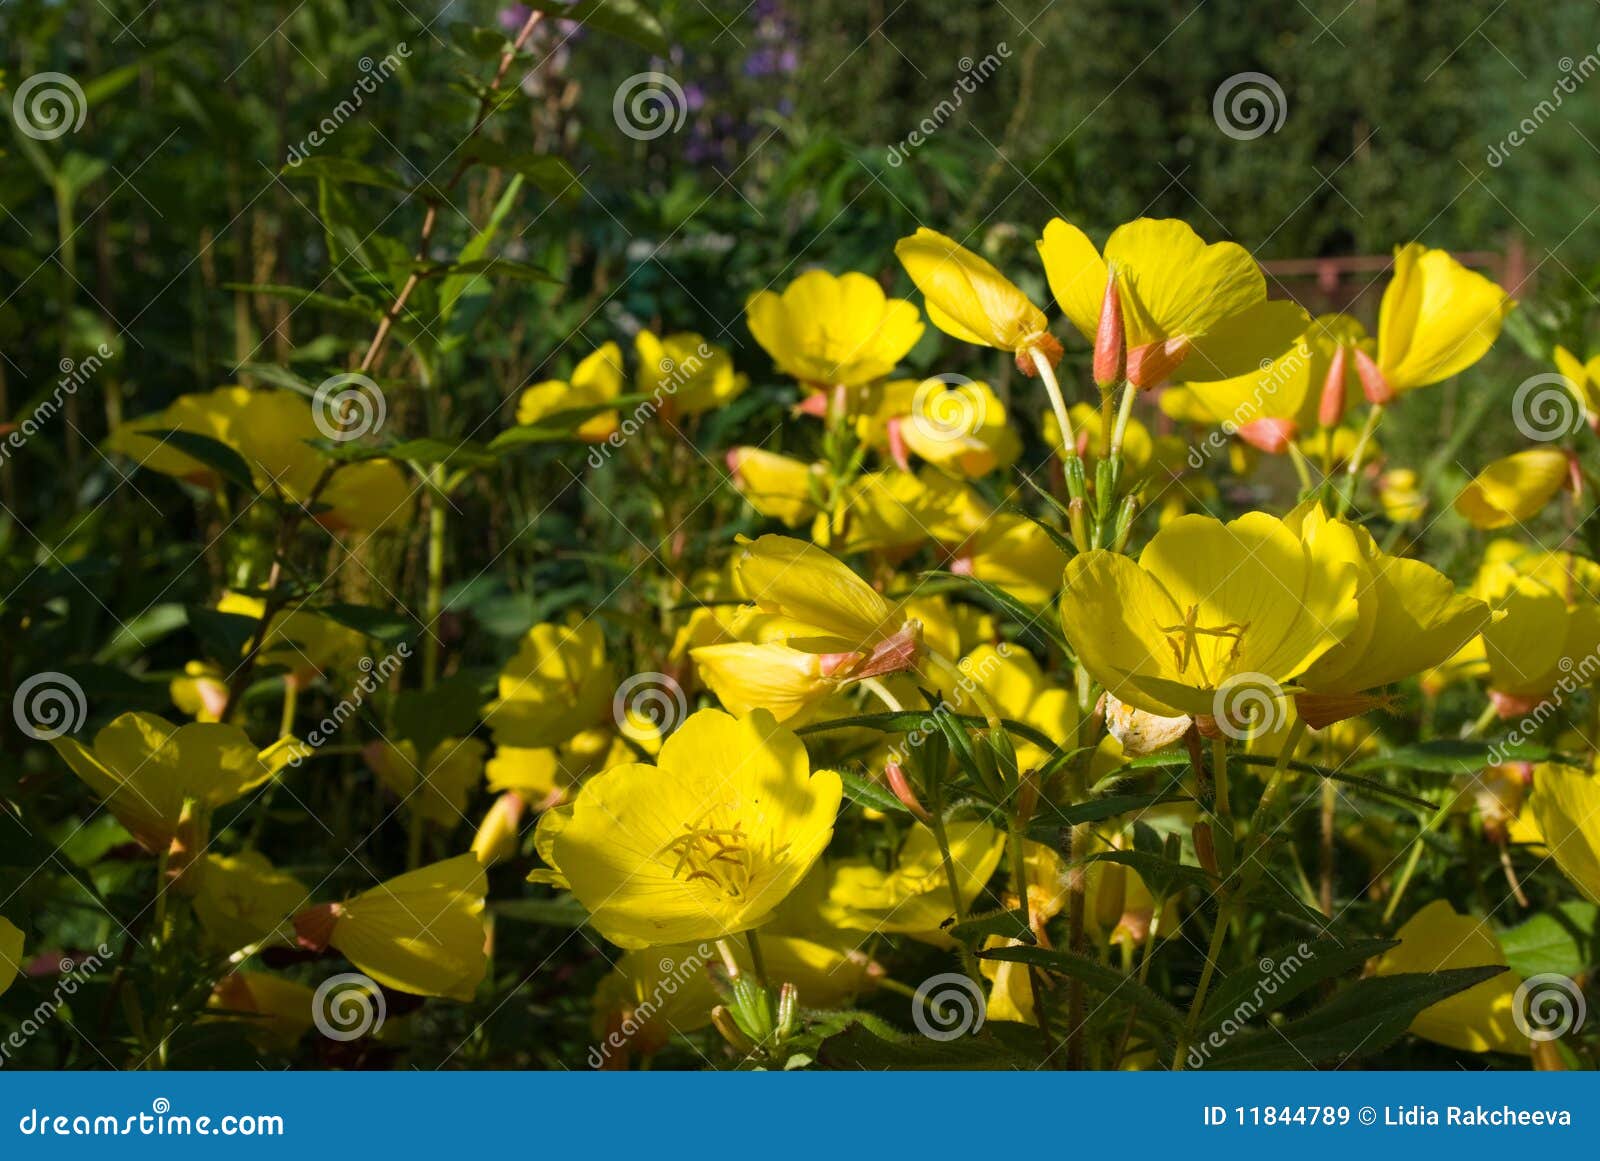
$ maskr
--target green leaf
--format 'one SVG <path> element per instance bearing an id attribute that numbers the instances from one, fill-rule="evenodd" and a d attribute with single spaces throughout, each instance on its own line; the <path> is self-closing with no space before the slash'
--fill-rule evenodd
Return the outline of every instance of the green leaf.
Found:
<path id="1" fill-rule="evenodd" d="M 1492 749 L 1503 761 L 1543 761 L 1552 757 L 1548 747 L 1527 744 L 1497 747 L 1488 742 L 1471 740 L 1442 738 L 1400 747 L 1383 754 L 1363 759 L 1349 767 L 1355 773 L 1398 769 L 1448 775 L 1474 774 L 1489 764 Z"/>
<path id="2" fill-rule="evenodd" d="M 875 781 L 849 770 L 839 770 L 839 775 L 843 784 L 845 794 L 848 799 L 868 808 L 890 813 L 909 814 L 909 809 L 887 789 Z"/>
<path id="3" fill-rule="evenodd" d="M 437 682 L 431 690 L 412 689 L 403 691 L 395 697 L 392 715 L 395 734 L 413 741 L 420 753 L 428 753 L 445 738 L 470 736 L 477 727 L 486 698 L 482 679 L 478 673 L 469 670 L 454 674 L 450 678 Z"/>
<path id="4" fill-rule="evenodd" d="M 842 729 L 857 728 L 875 729 L 887 733 L 930 733 L 943 718 L 973 729 L 987 728 L 987 721 L 981 716 L 943 713 L 932 710 L 902 710 L 834 719 L 803 726 L 796 732 L 802 736 Z M 1034 727 L 1008 719 L 1002 719 L 1002 725 L 1007 731 L 1048 750 L 1054 750 L 1056 743 Z"/>
<path id="5" fill-rule="evenodd" d="M 257 617 L 234 613 L 226 613 L 207 607 L 191 607 L 188 611 L 188 623 L 200 641 L 204 656 L 221 661 L 240 657 L 247 648 L 259 622 Z"/>
<path id="6" fill-rule="evenodd" d="M 943 1041 L 924 1036 L 876 1034 L 859 1021 L 821 1042 L 816 1059 L 820 1067 L 838 1070 L 1034 1070 L 1046 1054 L 1040 1033 L 1027 1025 L 1004 1022 L 985 1023 L 977 1033 Z M 981 1011 L 982 997 L 967 997 Z"/>
<path id="7" fill-rule="evenodd" d="M 1134 850 L 1114 850 L 1089 856 L 1085 861 L 1101 861 L 1118 863 L 1129 867 L 1136 871 L 1155 897 L 1167 897 L 1182 887 L 1193 886 L 1209 893 L 1213 887 L 1211 879 L 1203 869 L 1186 865 L 1148 851 Z"/>
<path id="8" fill-rule="evenodd" d="M 287 300 L 301 306 L 312 306 L 348 317 L 376 323 L 383 317 L 384 309 L 362 299 L 341 299 L 325 293 L 310 291 L 292 285 L 227 283 L 225 289 L 245 293 L 258 294 Z"/>
<path id="9" fill-rule="evenodd" d="M 1246 1069 L 1307 1068 L 1327 1062 L 1342 1065 L 1354 1057 L 1374 1055 L 1403 1035 L 1417 1015 L 1429 1006 L 1506 971 L 1498 965 L 1433 972 L 1366 978 L 1347 986 L 1317 1010 L 1277 1028 L 1253 1030 L 1229 1039 L 1204 1058 L 1203 1068 Z M 1197 1043 L 1191 1053 L 1203 1053 L 1206 1046 Z"/>
<path id="10" fill-rule="evenodd" d="M 582 188 L 574 171 L 566 160 L 555 156 L 517 149 L 501 143 L 476 138 L 468 148 L 473 160 L 521 175 L 551 198 L 571 200 L 580 195 Z"/>
<path id="11" fill-rule="evenodd" d="M 658 19 L 639 0 L 579 0 L 575 4 L 563 0 L 528 0 L 528 7 L 564 19 L 579 21 L 593 30 L 631 42 L 658 56 L 667 56 L 671 46 Z"/>
<path id="12" fill-rule="evenodd" d="M 1035 824 L 1042 827 L 1069 827 L 1082 823 L 1097 822 L 1171 803 L 1195 801 L 1191 796 L 1179 793 L 1108 795 L 1066 807 L 1057 807 L 1042 802 L 1035 816 Z"/>
<path id="13" fill-rule="evenodd" d="M 235 449 L 211 437 L 190 431 L 169 429 L 147 431 L 142 434 L 167 444 L 216 472 L 221 478 L 242 488 L 253 488 L 254 482 L 249 465 Z"/>
<path id="14" fill-rule="evenodd" d="M 959 923 L 947 919 L 944 929 L 948 935 L 962 943 L 975 947 L 991 935 L 1018 940 L 1031 945 L 1037 941 L 1029 925 L 1027 912 L 1023 910 L 994 910 L 981 915 L 973 916 Z"/>
<path id="15" fill-rule="evenodd" d="M 1374 939 L 1348 943 L 1330 939 L 1315 939 L 1283 945 L 1265 952 L 1245 968 L 1232 972 L 1215 988 L 1205 1008 L 1201 1028 L 1207 1032 L 1226 1019 L 1241 1024 L 1279 1010 L 1296 997 L 1326 981 L 1358 969 L 1372 958 L 1397 945 L 1399 940 Z"/>
<path id="16" fill-rule="evenodd" d="M 492 257 L 452 263 L 423 263 L 413 268 L 423 277 L 454 276 L 507 277 L 517 281 L 558 284 L 562 281 L 549 272 L 531 264 L 506 258 Z"/>
<path id="17" fill-rule="evenodd" d="M 301 180 L 323 179 L 342 184 L 355 184 L 403 191 L 409 187 L 400 178 L 385 169 L 349 158 L 333 156 L 312 156 L 296 162 L 292 161 L 281 167 L 279 173 L 282 177 Z"/>
<path id="18" fill-rule="evenodd" d="M 1089 989 L 1130 1007 L 1153 1023 L 1156 1029 L 1175 1035 L 1185 1021 L 1183 1013 L 1152 989 L 1135 978 L 1088 958 L 1066 950 L 1024 946 L 1002 946 L 979 952 L 978 957 L 984 960 L 1021 963 L 1081 981 Z"/>
<path id="19" fill-rule="evenodd" d="M 455 467 L 482 468 L 493 466 L 498 460 L 484 445 L 470 440 L 457 443 L 435 438 L 419 438 L 381 446 L 378 450 L 382 457 L 424 465 L 446 464 Z"/>
<path id="20" fill-rule="evenodd" d="M 336 603 L 307 609 L 388 646 L 409 640 L 415 635 L 416 626 L 407 616 L 386 609 L 347 603 Z"/>
<path id="21" fill-rule="evenodd" d="M 1600 960 L 1600 907 L 1586 901 L 1570 900 L 1533 916 L 1524 922 L 1499 934 L 1499 941 L 1512 970 L 1525 978 L 1550 973 L 1575 977 Z"/>
<path id="22" fill-rule="evenodd" d="M 576 929 L 588 923 L 588 913 L 571 894 L 562 894 L 550 899 L 521 898 L 494 902 L 489 905 L 491 912 L 498 917 L 543 925 Z"/>

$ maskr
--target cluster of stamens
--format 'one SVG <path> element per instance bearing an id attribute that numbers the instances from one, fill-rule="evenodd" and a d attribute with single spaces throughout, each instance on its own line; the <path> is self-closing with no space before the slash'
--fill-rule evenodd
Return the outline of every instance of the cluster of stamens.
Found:
<path id="1" fill-rule="evenodd" d="M 1231 622 L 1217 627 L 1206 628 L 1198 624 L 1199 606 L 1190 606 L 1185 612 L 1185 619 L 1181 624 L 1170 626 L 1157 626 L 1160 632 L 1167 634 L 1180 673 L 1187 673 L 1191 662 L 1198 666 L 1201 679 L 1209 685 L 1211 681 L 1199 648 L 1199 637 L 1232 638 L 1233 644 L 1226 661 L 1231 664 L 1237 659 L 1248 624 Z"/>

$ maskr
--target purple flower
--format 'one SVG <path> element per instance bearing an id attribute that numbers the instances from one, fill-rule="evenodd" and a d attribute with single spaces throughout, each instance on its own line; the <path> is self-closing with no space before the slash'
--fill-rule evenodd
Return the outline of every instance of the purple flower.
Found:
<path id="1" fill-rule="evenodd" d="M 532 9 L 526 5 L 518 3 L 514 3 L 500 10 L 497 17 L 498 25 L 508 33 L 516 33 L 522 28 L 532 13 Z"/>

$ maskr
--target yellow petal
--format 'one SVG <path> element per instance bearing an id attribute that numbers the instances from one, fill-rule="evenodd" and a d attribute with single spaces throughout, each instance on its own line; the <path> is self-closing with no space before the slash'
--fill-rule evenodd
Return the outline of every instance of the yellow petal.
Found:
<path id="1" fill-rule="evenodd" d="M 1220 321 L 1266 300 L 1265 278 L 1255 260 L 1240 246 L 1230 241 L 1206 245 L 1186 222 L 1174 219 L 1139 219 L 1115 229 L 1105 245 L 1105 262 L 1117 271 L 1129 348 L 1180 337 L 1198 337 L 1211 331 Z"/>
<path id="2" fill-rule="evenodd" d="M 1569 477 L 1569 465 L 1565 452 L 1551 448 L 1536 448 L 1516 453 L 1493 462 L 1483 469 L 1459 494 L 1454 504 L 1456 511 L 1478 528 L 1493 529 L 1527 521 L 1537 514 L 1561 488 Z"/>
<path id="3" fill-rule="evenodd" d="M 908 274 L 925 296 L 928 317 L 937 327 L 958 340 L 1014 352 L 1023 351 L 1047 333 L 1046 317 L 1019 289 L 986 260 L 947 237 L 924 227 L 896 244 L 896 253 Z"/>
<path id="4" fill-rule="evenodd" d="M 1461 372 L 1482 358 L 1498 336 L 1504 319 L 1515 304 L 1494 282 L 1462 266 L 1446 251 L 1426 248 L 1414 242 L 1397 249 L 1392 281 L 1386 290 L 1380 308 L 1377 364 L 1393 389 L 1400 392 L 1434 383 Z"/>
<path id="5" fill-rule="evenodd" d="M 343 903 L 330 942 L 358 968 L 382 983 L 405 992 L 470 1000 L 487 971 L 483 912 L 486 876 L 476 856 L 469 853 L 399 876 Z"/>
<path id="6" fill-rule="evenodd" d="M 1099 252 L 1082 230 L 1056 217 L 1045 226 L 1038 248 L 1052 293 L 1065 316 L 1086 340 L 1094 340 L 1109 277 L 1106 264 Z"/>
<path id="7" fill-rule="evenodd" d="M 1536 768 L 1531 809 L 1547 847 L 1563 873 L 1591 901 L 1600 903 L 1600 783 L 1591 773 L 1571 766 L 1546 764 Z"/>

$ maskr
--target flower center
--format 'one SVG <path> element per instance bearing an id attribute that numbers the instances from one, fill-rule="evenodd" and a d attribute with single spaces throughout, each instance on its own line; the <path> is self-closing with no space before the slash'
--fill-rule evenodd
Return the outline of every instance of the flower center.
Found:
<path id="1" fill-rule="evenodd" d="M 1201 679 L 1208 685 L 1213 684 L 1199 646 L 1199 637 L 1207 637 L 1232 640 L 1233 644 L 1225 659 L 1229 665 L 1237 659 L 1248 624 L 1232 622 L 1212 627 L 1204 627 L 1198 624 L 1199 609 L 1198 605 L 1187 608 L 1183 623 L 1170 626 L 1158 626 L 1159 631 L 1166 634 L 1180 673 L 1187 673 L 1192 662 L 1198 668 Z"/>
<path id="2" fill-rule="evenodd" d="M 748 891 L 751 868 L 751 853 L 741 819 L 731 827 L 720 827 L 708 814 L 695 823 L 684 823 L 684 833 L 672 840 L 658 853 L 658 857 L 670 855 L 676 859 L 671 874 L 688 882 L 704 881 L 729 898 L 739 898 Z"/>

